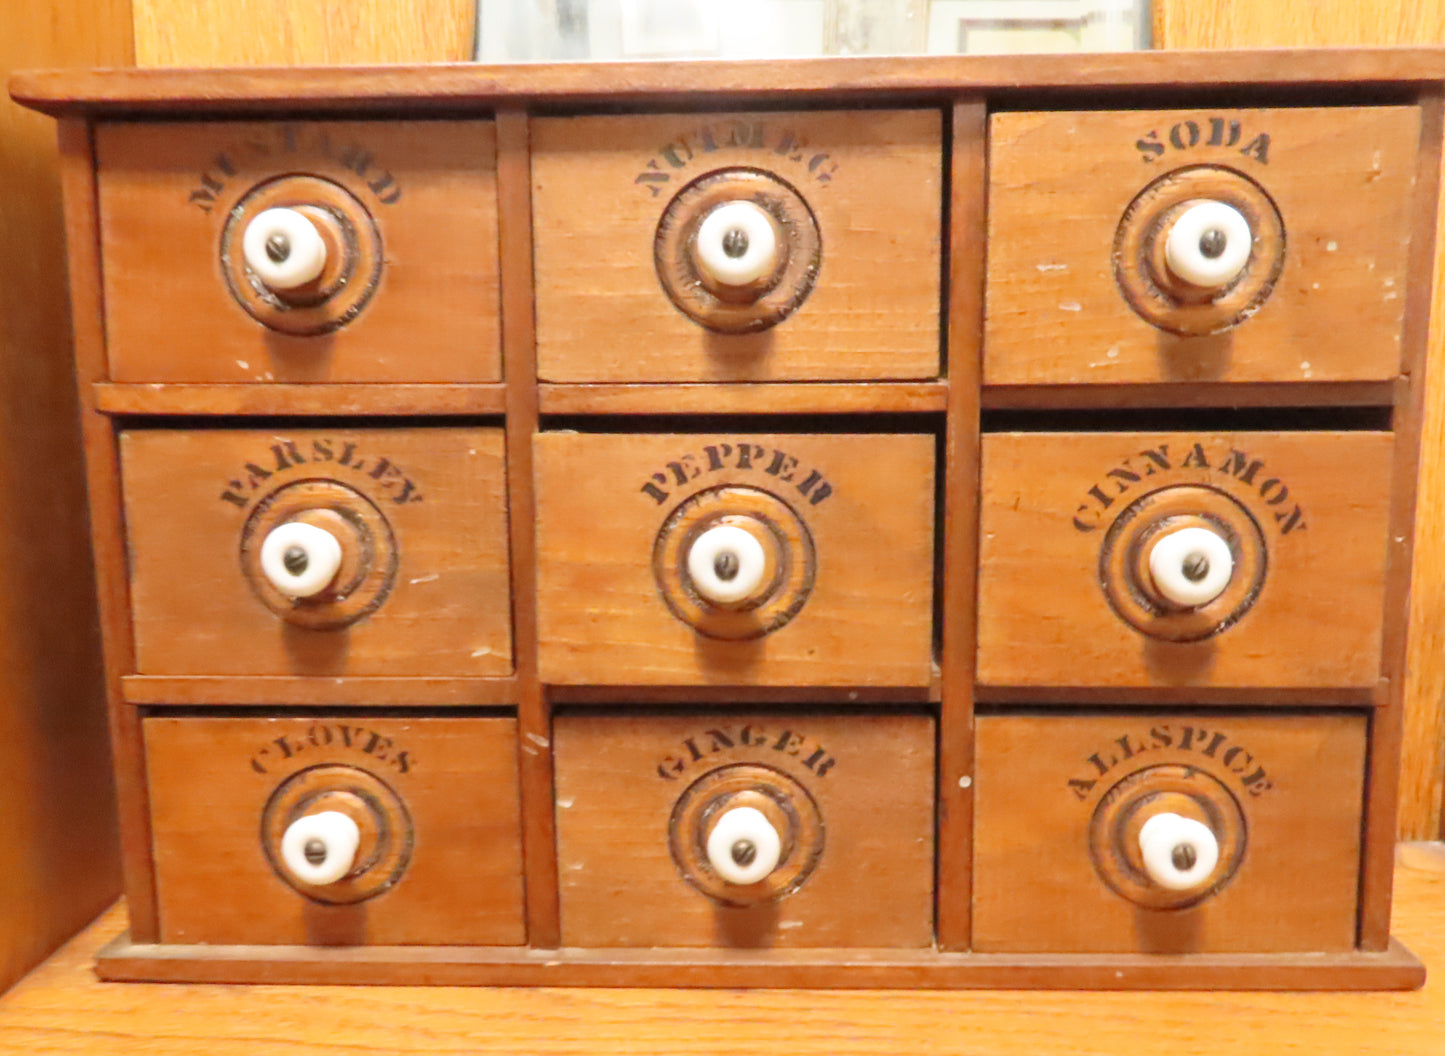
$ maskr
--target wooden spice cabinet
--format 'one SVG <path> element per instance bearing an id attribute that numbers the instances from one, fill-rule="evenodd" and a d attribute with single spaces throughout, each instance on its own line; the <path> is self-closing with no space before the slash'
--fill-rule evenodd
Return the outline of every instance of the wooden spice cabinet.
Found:
<path id="1" fill-rule="evenodd" d="M 132 930 L 99 956 L 104 978 L 207 981 L 830 987 L 1410 988 L 1424 970 L 1388 933 L 1409 573 L 1445 84 L 1445 51 L 1419 50 L 552 66 L 29 74 L 11 82 L 16 99 L 59 118 L 80 385 Z"/>

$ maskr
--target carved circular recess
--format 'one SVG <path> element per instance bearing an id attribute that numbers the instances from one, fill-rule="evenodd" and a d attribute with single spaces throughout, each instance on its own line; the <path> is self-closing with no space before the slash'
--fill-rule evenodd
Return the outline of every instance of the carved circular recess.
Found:
<path id="1" fill-rule="evenodd" d="M 282 879 L 307 897 L 328 904 L 349 904 L 369 899 L 393 886 L 409 863 L 413 845 L 412 822 L 403 802 L 389 786 L 366 770 L 343 765 L 320 765 L 293 774 L 273 792 L 264 809 L 260 829 L 262 845 L 270 865 Z M 344 878 L 325 885 L 311 885 L 296 875 L 286 866 L 281 849 L 286 829 L 300 817 L 333 810 L 351 817 L 361 833 L 353 867 Z"/>
<path id="2" fill-rule="evenodd" d="M 744 486 L 722 486 L 695 494 L 668 515 L 656 538 L 653 556 L 654 573 L 659 590 L 673 614 L 707 637 L 732 640 L 756 639 L 787 624 L 803 607 L 813 586 L 816 562 L 814 544 L 808 528 L 787 503 L 768 492 Z M 746 598 L 724 604 L 709 600 L 689 572 L 689 558 L 694 548 L 709 530 L 725 526 L 743 530 L 759 544 L 765 564 L 759 588 Z"/>
<path id="3" fill-rule="evenodd" d="M 776 901 L 799 889 L 813 871 L 824 849 L 824 823 L 816 803 L 804 787 L 784 773 L 758 764 L 740 764 L 719 768 L 702 775 L 677 799 L 669 823 L 669 844 L 674 860 L 685 879 L 702 893 L 724 904 L 744 906 Z M 708 841 L 719 819 L 728 811 L 747 806 L 761 813 L 780 837 L 781 847 L 776 867 L 760 881 L 744 885 L 731 884 L 722 878 L 709 860 Z"/>
<path id="4" fill-rule="evenodd" d="M 654 244 L 655 265 L 662 287 L 678 309 L 704 327 L 719 333 L 744 333 L 764 330 L 782 321 L 804 302 L 814 285 L 821 265 L 821 238 L 815 217 L 804 199 L 793 187 L 773 174 L 744 167 L 711 172 L 686 185 L 668 204 L 659 221 Z M 761 241 L 767 242 L 770 266 L 746 267 L 739 274 L 712 263 L 721 257 L 736 256 L 738 263 L 751 263 Z M 731 214 L 737 222 L 718 223 Z M 772 230 L 752 230 L 760 224 Z"/>
<path id="5" fill-rule="evenodd" d="M 1150 183 L 1128 206 L 1117 229 L 1113 257 L 1116 280 L 1128 303 L 1147 322 L 1166 331 L 1187 337 L 1218 333 L 1239 324 L 1259 309 L 1276 285 L 1285 261 L 1285 229 L 1277 207 L 1262 187 L 1241 173 L 1214 165 L 1177 169 Z M 1253 238 L 1248 258 L 1233 279 L 1218 287 L 1196 285 L 1178 276 L 1168 265 L 1168 244 L 1173 226 L 1202 203 L 1222 203 L 1243 217 Z M 1221 248 L 1202 245 L 1205 256 Z"/>
<path id="6" fill-rule="evenodd" d="M 380 233 L 365 207 L 348 191 L 327 179 L 288 174 L 258 185 L 240 200 L 227 217 L 220 241 L 221 268 L 232 296 L 249 314 L 271 329 L 297 335 L 316 335 L 336 330 L 354 319 L 370 300 L 379 282 L 383 259 Z M 326 244 L 326 261 L 316 279 L 291 289 L 270 288 L 246 261 L 244 235 L 249 223 L 270 209 L 291 209 L 308 219 Z"/>
<path id="7" fill-rule="evenodd" d="M 1197 641 L 1221 633 L 1239 620 L 1256 601 L 1264 582 L 1269 558 L 1264 536 L 1255 518 L 1231 496 L 1208 486 L 1180 485 L 1159 489 L 1142 496 L 1119 513 L 1106 532 L 1101 546 L 1099 570 L 1100 583 L 1113 610 L 1137 630 L 1152 637 L 1175 642 Z M 1184 607 L 1169 600 L 1152 580 L 1149 558 L 1153 549 L 1172 534 L 1188 528 L 1204 528 L 1227 544 L 1234 568 L 1227 583 L 1214 599 L 1195 607 Z"/>
<path id="8" fill-rule="evenodd" d="M 398 563 L 397 543 L 389 524 L 380 510 L 358 491 L 332 480 L 316 479 L 291 482 L 260 499 L 241 530 L 240 560 L 243 571 L 256 596 L 273 612 L 287 622 L 312 629 L 334 629 L 351 624 L 378 608 L 392 588 Z M 295 522 L 316 526 L 330 533 L 341 545 L 341 563 L 328 587 L 308 597 L 288 597 L 268 577 L 262 563 L 262 548 L 267 537 L 276 527 Z"/>
<path id="9" fill-rule="evenodd" d="M 1196 904 L 1222 888 L 1236 872 L 1245 854 L 1247 839 L 1246 818 L 1236 799 L 1220 781 L 1196 767 L 1170 764 L 1146 768 L 1127 775 L 1106 792 L 1094 813 L 1090 827 L 1090 854 L 1098 875 L 1117 894 L 1137 904 L 1154 909 L 1178 909 Z M 1140 847 L 1140 833 L 1151 818 L 1168 813 L 1206 825 L 1218 843 L 1218 861 L 1208 875 L 1186 890 L 1171 890 L 1150 879 Z"/>

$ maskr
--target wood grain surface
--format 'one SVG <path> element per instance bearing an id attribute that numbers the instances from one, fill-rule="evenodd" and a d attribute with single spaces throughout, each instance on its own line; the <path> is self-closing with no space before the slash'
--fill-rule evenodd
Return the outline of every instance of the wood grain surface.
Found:
<path id="1" fill-rule="evenodd" d="M 136 63 L 142 66 L 228 66 L 461 61 L 471 57 L 477 5 L 466 0 L 427 0 L 399 6 L 380 0 L 232 0 L 199 8 L 181 0 L 133 0 Z"/>
<path id="2" fill-rule="evenodd" d="M 1141 712 L 1042 714 L 992 713 L 977 718 L 974 867 L 974 948 L 981 950 L 1212 952 L 1227 950 L 1347 950 L 1355 941 L 1366 723 L 1363 715 L 1280 715 L 1150 710 Z M 1237 871 L 1217 891 L 1186 909 L 1149 909 L 1120 896 L 1103 881 L 1091 849 L 1090 823 L 1126 777 L 1148 767 L 1186 766 L 1218 781 L 1243 814 L 1242 854 Z"/>
<path id="3" fill-rule="evenodd" d="M 990 129 L 989 268 L 984 365 L 984 384 L 1221 381 L 1232 382 L 1389 379 L 1398 373 L 1419 113 L 1408 107 L 1340 109 L 1004 113 L 993 116 Z M 1284 268 L 1264 302 L 1243 321 L 1217 334 L 1181 338 L 1141 319 L 1122 294 L 1115 272 L 1116 234 L 1132 201 L 1156 181 L 1198 166 L 1220 166 L 1243 174 L 1271 198 L 1285 229 Z M 1232 121 L 1240 125 L 1234 145 L 1209 146 L 1215 128 L 1222 143 L 1233 137 Z M 1265 160 L 1245 150 L 1269 136 Z M 1348 196 L 1350 208 L 1340 209 L 1338 195 Z"/>
<path id="4" fill-rule="evenodd" d="M 118 854 L 93 577 L 89 548 L 71 344 L 55 127 L 5 99 L 0 102 L 0 497 L 0 671 L 0 824 L 6 835 L 0 862 L 0 992 L 83 925 L 119 891 Z M 0 78 L 23 67 L 124 64 L 130 61 L 130 6 L 123 0 L 103 0 L 85 5 L 39 0 L 9 7 L 0 18 Z"/>
<path id="5" fill-rule="evenodd" d="M 728 949 L 807 947 L 929 947 L 933 936 L 934 728 L 927 715 L 901 714 L 768 711 L 563 715 L 555 722 L 559 871 L 561 876 L 562 934 L 564 946 L 706 947 Z M 774 901 L 728 906 L 697 890 L 684 876 L 669 843 L 691 844 L 693 831 L 677 831 L 675 805 L 694 784 L 731 767 L 749 764 L 778 771 L 790 778 L 792 810 L 806 815 L 810 798 L 822 822 L 817 863 L 798 888 Z M 780 867 L 804 853 L 802 840 Z"/>
<path id="6" fill-rule="evenodd" d="M 92 964 L 98 948 L 125 927 L 125 910 L 118 906 L 0 1001 L 0 1047 L 58 1056 L 195 1056 L 200 1038 L 209 1056 L 255 1056 L 259 1052 L 301 1056 L 419 1056 L 430 1053 L 667 1056 L 736 1053 L 740 1056 L 774 1056 L 781 1048 L 807 1056 L 890 1056 L 921 1051 L 948 1056 L 1117 1056 L 1124 1049 L 1181 1056 L 1218 1056 L 1251 1051 L 1361 1054 L 1365 1056 L 1438 1056 L 1440 1022 L 1445 1019 L 1445 851 L 1437 844 L 1400 848 L 1396 931 L 1430 966 L 1424 990 L 1398 994 L 1004 992 L 716 990 L 388 988 L 107 984 L 95 981 Z"/>
<path id="7" fill-rule="evenodd" d="M 1425 383 L 1428 390 L 1423 423 L 1406 673 L 1398 826 L 1402 838 L 1433 839 L 1445 832 L 1445 663 L 1445 591 L 1445 456 L 1445 403 L 1437 397 L 1445 383 L 1445 324 L 1440 301 L 1445 284 L 1439 249 L 1445 242 L 1436 228 L 1437 257 Z M 1437 0 L 1387 0 L 1371 4 L 1279 2 L 1272 0 L 1233 0 L 1229 4 L 1201 5 L 1184 0 L 1158 0 L 1153 8 L 1155 46 L 1170 49 L 1333 46 L 1427 45 L 1445 41 L 1445 4 Z M 1445 210 L 1438 211 L 1436 223 L 1445 223 Z"/>
<path id="8" fill-rule="evenodd" d="M 1062 687 L 1085 686 L 1356 687 L 1365 701 L 1380 678 L 1380 640 L 1389 506 L 1391 435 L 1383 433 L 1284 432 L 1199 434 L 989 433 L 983 439 L 979 600 L 978 681 L 982 685 Z M 1230 627 L 1196 641 L 1168 641 L 1140 632 L 1124 620 L 1103 587 L 1123 580 L 1100 569 L 1105 537 L 1130 516 L 1126 508 L 1141 497 L 1185 484 L 1227 494 L 1257 523 L 1268 559 L 1256 600 Z M 1143 454 L 1154 449 L 1171 468 L 1162 468 Z M 1300 516 L 1293 529 L 1285 531 L 1298 508 Z"/>
<path id="9" fill-rule="evenodd" d="M 132 573 L 138 673 L 158 675 L 503 675 L 512 671 L 502 432 L 493 428 L 336 429 L 332 430 L 131 430 L 121 435 Z M 395 542 L 376 536 L 374 567 L 395 556 L 394 582 L 374 610 L 342 628 L 295 627 L 264 605 L 246 572 L 241 547 L 245 524 L 278 488 L 313 480 L 335 482 L 356 495 L 351 505 L 386 520 Z"/>
<path id="10" fill-rule="evenodd" d="M 597 434 L 548 431 L 537 435 L 538 613 L 543 681 L 562 684 L 865 685 L 920 686 L 932 681 L 934 438 L 928 435 Z M 654 570 L 654 544 L 672 511 L 700 493 L 725 485 L 759 490 L 781 498 L 810 532 L 817 559 L 812 590 L 793 619 L 759 637 L 735 641 L 705 636 L 670 610 Z M 748 465 L 739 469 L 739 452 L 746 450 Z M 721 461 L 714 471 L 708 446 Z"/>
<path id="11" fill-rule="evenodd" d="M 935 111 L 876 111 L 859 112 L 726 113 L 536 119 L 533 139 L 538 371 L 546 382 L 926 379 L 938 373 L 942 168 L 940 115 Z M 815 218 L 822 248 L 815 286 L 794 313 L 770 329 L 748 334 L 721 334 L 705 329 L 674 307 L 661 285 L 653 248 L 660 218 L 676 194 L 707 172 L 742 167 L 768 173 L 795 189 Z"/>
<path id="12" fill-rule="evenodd" d="M 524 942 L 520 828 L 516 767 L 516 724 L 511 719 L 315 714 L 305 717 L 151 717 L 144 722 L 162 940 L 177 943 L 309 943 L 327 945 L 435 943 L 505 945 Z M 263 814 L 270 798 L 294 776 L 323 765 L 361 770 L 390 790 L 402 807 L 390 838 L 410 851 L 396 882 L 367 900 L 330 905 L 305 897 L 283 879 L 263 845 Z M 340 779 L 332 788 L 353 788 Z"/>
<path id="13" fill-rule="evenodd" d="M 501 379 L 494 128 L 490 120 L 460 122 L 351 122 L 111 124 L 96 131 L 110 380 L 124 382 L 487 382 Z M 318 177 L 350 198 L 358 230 L 373 225 L 383 258 L 374 291 L 347 324 L 323 334 L 295 335 L 273 330 L 244 310 L 228 286 L 219 250 L 229 219 L 257 187 L 299 175 Z M 342 291 L 362 286 L 364 267 Z M 243 220 L 228 228 L 239 238 Z M 424 356 L 415 342 L 426 333 Z"/>

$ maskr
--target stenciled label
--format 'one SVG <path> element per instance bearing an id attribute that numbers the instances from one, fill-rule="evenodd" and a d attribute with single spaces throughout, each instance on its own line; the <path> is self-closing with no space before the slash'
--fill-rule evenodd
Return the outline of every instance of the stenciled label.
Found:
<path id="1" fill-rule="evenodd" d="M 661 506 L 669 501 L 673 489 L 685 487 L 705 474 L 757 471 L 788 484 L 812 506 L 817 506 L 833 494 L 833 489 L 820 470 L 808 467 L 797 457 L 779 448 L 771 448 L 745 441 L 705 445 L 697 452 L 683 453 L 652 474 L 638 490 Z"/>
<path id="2" fill-rule="evenodd" d="M 1241 789 L 1255 798 L 1274 788 L 1265 766 L 1245 747 L 1227 733 L 1188 723 L 1153 723 L 1146 730 L 1126 732 L 1083 758 L 1084 769 L 1067 779 L 1066 788 L 1079 801 L 1087 800 L 1105 778 L 1127 763 L 1130 772 L 1148 763 L 1150 755 L 1167 752 L 1174 760 L 1182 753 L 1192 753 L 1215 764 L 1201 769 L 1217 775 L 1232 774 Z"/>
<path id="3" fill-rule="evenodd" d="M 1243 121 L 1225 115 L 1180 120 L 1169 127 L 1152 129 L 1134 143 L 1144 163 L 1157 162 L 1169 152 L 1185 152 L 1198 148 L 1210 148 L 1236 150 L 1239 155 L 1252 158 L 1263 164 L 1268 164 L 1271 138 L 1268 132 L 1247 131 Z"/>
<path id="4" fill-rule="evenodd" d="M 712 164 L 708 157 L 722 151 L 744 151 L 755 155 L 758 167 L 775 168 L 784 164 L 799 181 L 825 188 L 837 174 L 838 166 L 829 151 L 812 147 L 803 133 L 781 122 L 755 118 L 734 118 L 712 122 L 687 131 L 663 145 L 646 163 L 633 182 L 657 198 L 675 184 L 688 182 L 693 170 L 704 169 Z"/>
<path id="5" fill-rule="evenodd" d="M 821 743 L 791 728 L 768 729 L 755 722 L 739 726 L 725 725 L 704 729 L 682 739 L 680 749 L 664 757 L 658 764 L 655 773 L 664 780 L 675 781 L 697 766 L 712 766 L 717 756 L 741 753 L 750 761 L 766 762 L 769 757 L 785 756 L 796 759 L 817 777 L 825 777 L 835 766 L 837 761 Z"/>
<path id="6" fill-rule="evenodd" d="M 1089 533 L 1104 527 L 1108 511 L 1132 492 L 1148 490 L 1153 485 L 1148 479 L 1172 470 L 1204 470 L 1250 489 L 1264 507 L 1265 520 L 1275 526 L 1281 536 L 1306 529 L 1305 511 L 1293 498 L 1290 487 L 1280 476 L 1271 472 L 1265 460 L 1231 445 L 1212 443 L 1209 451 L 1203 442 L 1185 441 L 1158 444 L 1122 459 L 1088 487 L 1072 519 L 1074 530 Z"/>
<path id="7" fill-rule="evenodd" d="M 305 170 L 307 162 L 324 162 L 328 166 L 338 166 L 359 179 L 381 205 L 394 205 L 402 199 L 403 189 L 395 174 L 378 160 L 374 152 L 363 143 L 349 136 L 339 138 L 330 127 L 281 124 L 260 129 L 216 151 L 204 166 L 186 201 L 205 213 L 211 213 L 238 174 L 246 171 L 271 170 L 281 173 Z"/>
<path id="8" fill-rule="evenodd" d="M 250 767 L 254 772 L 265 775 L 271 773 L 273 768 L 290 770 L 303 760 L 329 761 L 346 755 L 363 756 L 373 764 L 381 764 L 399 774 L 410 774 L 417 764 L 408 750 L 399 748 L 393 738 L 368 727 L 340 722 L 317 722 L 302 730 L 283 733 L 259 746 L 250 759 Z"/>
<path id="9" fill-rule="evenodd" d="M 219 497 L 222 501 L 244 509 L 254 499 L 274 486 L 272 478 L 301 466 L 324 466 L 326 474 L 340 480 L 350 477 L 361 478 L 385 500 L 398 506 L 424 501 L 418 483 L 389 458 L 367 451 L 355 440 L 324 438 L 296 441 L 277 437 L 265 450 L 243 464 L 239 473 L 227 481 Z"/>

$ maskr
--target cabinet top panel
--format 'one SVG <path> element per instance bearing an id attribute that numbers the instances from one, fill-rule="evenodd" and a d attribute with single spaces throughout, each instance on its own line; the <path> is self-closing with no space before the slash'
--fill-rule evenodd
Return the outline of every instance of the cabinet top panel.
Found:
<path id="1" fill-rule="evenodd" d="M 722 104 L 745 97 L 754 102 L 771 97 L 792 104 L 842 102 L 863 97 L 924 101 L 984 91 L 996 100 L 1067 103 L 1070 97 L 1098 98 L 1106 90 L 1214 89 L 1236 98 L 1241 91 L 1305 89 L 1360 102 L 1349 93 L 1417 87 L 1445 80 L 1445 48 L 1426 48 L 1268 49 L 1232 51 L 1165 51 L 1070 55 L 855 57 L 785 60 L 402 66 L 205 70 L 165 69 L 26 72 L 12 77 L 9 91 L 22 104 L 51 113 L 133 113 L 155 110 L 206 112 L 269 110 L 375 112 L 404 106 L 453 112 L 473 106 L 536 102 L 543 105 Z M 1133 95 L 1118 97 L 1120 105 L 1133 105 Z"/>

